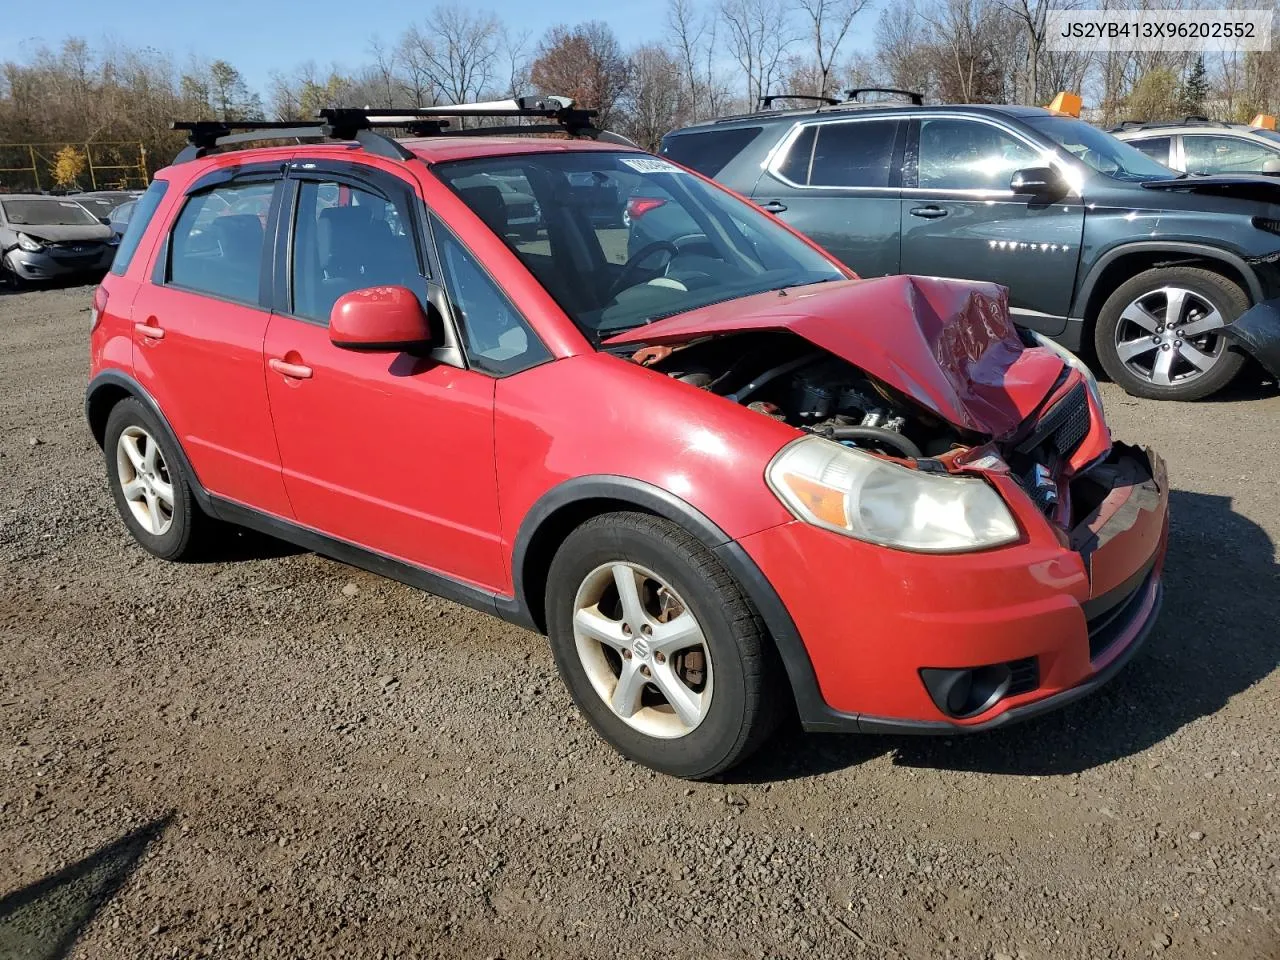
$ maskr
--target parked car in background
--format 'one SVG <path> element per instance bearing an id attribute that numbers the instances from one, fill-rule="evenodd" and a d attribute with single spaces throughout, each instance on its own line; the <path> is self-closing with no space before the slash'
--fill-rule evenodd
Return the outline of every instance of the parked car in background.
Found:
<path id="1" fill-rule="evenodd" d="M 140 195 L 138 191 L 96 191 L 70 195 L 70 198 L 80 203 L 97 217 L 104 222 L 108 221 L 113 211 L 125 203 L 133 201 Z"/>
<path id="2" fill-rule="evenodd" d="M 138 201 L 134 199 L 130 199 L 113 208 L 108 215 L 108 225 L 117 241 L 123 236 Z"/>
<path id="3" fill-rule="evenodd" d="M 994 281 L 1009 288 L 1012 315 L 1019 324 L 1054 338 L 1072 350 L 1091 348 L 1107 374 L 1130 393 L 1151 398 L 1188 400 L 1209 396 L 1229 383 L 1252 353 L 1280 377 L 1280 313 L 1265 303 L 1280 296 L 1280 184 L 1267 178 L 1183 178 L 1144 153 L 1079 120 L 1034 107 L 846 103 L 793 110 L 773 110 L 699 124 L 664 137 L 661 154 L 727 184 L 817 241 L 865 277 L 905 273 Z M 676 238 L 690 229 L 663 206 L 654 206 L 635 223 L 632 246 Z"/>
<path id="4" fill-rule="evenodd" d="M 1217 123 L 1201 118 L 1190 117 L 1180 122 L 1125 122 L 1109 130 L 1113 135 L 1174 170 L 1197 175 L 1230 174 L 1235 173 L 1280 175 L 1280 135 L 1273 130 L 1242 124 Z"/>
<path id="5" fill-rule="evenodd" d="M 111 229 L 79 202 L 63 197 L 15 194 L 0 196 L 0 277 L 13 286 L 71 276 L 101 274 L 110 267 L 117 243 Z"/>
<path id="6" fill-rule="evenodd" d="M 206 154 L 227 128 L 193 126 L 195 141 L 140 199 L 111 272 L 95 294 L 87 414 L 122 521 L 144 549 L 173 560 L 199 551 L 214 519 L 255 528 L 547 633 L 562 679 L 593 727 L 625 756 L 680 777 L 709 777 L 746 758 L 793 708 L 812 730 L 951 734 L 1001 725 L 1069 702 L 1108 681 L 1136 651 L 1158 615 L 1170 491 L 1159 456 L 1112 440 L 1092 375 L 1064 349 L 1010 324 L 1004 291 L 995 285 L 909 277 L 863 280 L 784 224 L 708 180 L 594 130 L 598 140 L 464 134 L 394 141 L 375 132 L 379 111 L 330 111 L 315 137 L 345 128 L 357 140 Z M 617 261 L 626 232 L 589 215 L 600 183 L 626 196 L 658 196 L 699 232 L 654 242 Z M 542 213 L 535 237 L 508 230 L 497 182 L 525 187 Z M 581 113 L 534 99 L 495 105 L 500 114 L 559 118 L 551 129 L 582 133 Z M 397 124 L 449 110 L 386 110 Z M 250 213 L 266 192 L 267 222 Z"/>

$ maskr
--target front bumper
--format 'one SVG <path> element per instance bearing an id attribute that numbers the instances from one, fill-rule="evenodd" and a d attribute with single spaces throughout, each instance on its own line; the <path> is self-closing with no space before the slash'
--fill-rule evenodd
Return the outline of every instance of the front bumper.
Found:
<path id="1" fill-rule="evenodd" d="M 876 547 L 795 521 L 746 537 L 739 543 L 773 587 L 794 624 L 816 677 L 821 702 L 800 703 L 801 718 L 807 729 L 907 733 L 955 733 L 1001 726 L 1069 703 L 1109 681 L 1136 652 L 1156 621 L 1161 601 L 1161 576 L 1168 532 L 1168 485 L 1162 461 L 1152 452 L 1117 444 L 1113 454 L 1084 478 L 1096 487 L 1092 508 L 1068 534 L 1053 529 L 1025 498 L 1009 497 L 1025 536 L 1012 546 L 970 554 L 924 555 Z M 944 713 L 927 690 L 920 671 L 1033 663 L 1032 679 L 974 715 L 958 718 Z"/>
<path id="2" fill-rule="evenodd" d="M 89 273 L 103 272 L 109 269 L 114 257 L 115 247 L 109 247 L 102 251 L 97 251 L 87 256 L 56 254 L 44 251 L 30 252 L 14 247 L 6 256 L 6 261 L 10 269 L 23 280 L 32 281 L 46 280 Z"/>
<path id="3" fill-rule="evenodd" d="M 1223 334 L 1256 359 L 1270 375 L 1280 380 L 1280 298 L 1258 303 L 1222 329 Z"/>

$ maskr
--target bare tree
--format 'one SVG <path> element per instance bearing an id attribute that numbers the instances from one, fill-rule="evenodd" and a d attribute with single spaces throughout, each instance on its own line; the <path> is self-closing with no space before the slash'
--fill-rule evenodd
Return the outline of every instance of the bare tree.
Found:
<path id="1" fill-rule="evenodd" d="M 820 96 L 830 95 L 834 88 L 834 68 L 839 49 L 846 37 L 854 19 L 866 6 L 867 0 L 797 0 L 798 6 L 808 23 L 813 51 L 813 69 L 817 80 L 811 92 Z"/>
<path id="2" fill-rule="evenodd" d="M 785 54 L 798 37 L 792 19 L 793 9 L 787 0 L 721 0 L 720 13 L 726 32 L 729 52 L 741 68 L 745 79 L 747 99 L 753 103 L 760 97 L 772 91 L 773 84 L 781 77 Z"/>
<path id="3" fill-rule="evenodd" d="M 682 63 L 663 46 L 652 44 L 638 48 L 631 56 L 631 92 L 627 102 L 627 115 L 623 128 L 629 137 L 645 148 L 656 150 L 664 134 L 686 122 L 686 118 L 682 113 L 681 91 L 684 81 Z"/>

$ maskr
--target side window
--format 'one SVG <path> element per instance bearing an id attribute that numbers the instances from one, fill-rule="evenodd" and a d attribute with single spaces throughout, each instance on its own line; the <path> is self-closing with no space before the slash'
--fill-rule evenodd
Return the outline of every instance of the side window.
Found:
<path id="1" fill-rule="evenodd" d="M 1169 165 L 1170 155 L 1171 137 L 1153 137 L 1143 139 L 1126 141 L 1131 145 L 1149 157 L 1164 165 Z"/>
<path id="2" fill-rule="evenodd" d="M 776 170 L 778 175 L 795 184 L 806 185 L 809 181 L 810 166 L 812 161 L 817 129 L 816 125 L 811 125 L 804 128 L 788 149 L 786 156 Z"/>
<path id="3" fill-rule="evenodd" d="M 661 145 L 661 154 L 708 177 L 714 177 L 749 144 L 760 134 L 762 128 L 758 126 L 722 129 L 668 136 Z"/>
<path id="4" fill-rule="evenodd" d="M 471 364 L 478 369 L 498 375 L 514 373 L 551 359 L 549 352 L 488 274 L 451 232 L 438 224 L 434 224 L 433 234 L 444 275 L 444 282 Z"/>
<path id="5" fill-rule="evenodd" d="M 154 180 L 140 199 L 123 204 L 118 210 L 130 209 L 130 215 L 118 220 L 116 213 L 112 214 L 113 227 L 119 224 L 128 223 L 116 252 L 111 268 L 113 274 L 122 275 L 126 272 L 146 230 L 168 187 L 168 182 L 161 180 Z"/>
<path id="6" fill-rule="evenodd" d="M 339 182 L 306 180 L 300 183 L 293 227 L 291 278 L 293 315 L 327 324 L 334 301 L 348 292 L 374 286 L 395 285 L 418 289 L 420 273 L 416 244 L 410 230 L 410 218 L 396 203 L 372 192 Z"/>
<path id="7" fill-rule="evenodd" d="M 276 182 L 259 181 L 221 186 L 189 198 L 173 228 L 166 277 L 167 283 L 229 299 L 254 304 L 258 303 L 266 217 Z M 132 232 L 139 218 L 136 213 L 129 227 Z"/>
<path id="8" fill-rule="evenodd" d="M 1186 172 L 1196 174 L 1260 172 L 1266 160 L 1280 158 L 1280 155 L 1263 146 L 1241 138 L 1222 136 L 1183 135 Z"/>
<path id="9" fill-rule="evenodd" d="M 1044 161 L 1037 151 L 1006 132 L 984 122 L 955 118 L 938 118 L 921 120 L 918 153 L 918 187 L 933 189 L 979 189 L 1008 191 L 1012 172 L 1022 168 L 1043 165 Z"/>
<path id="10" fill-rule="evenodd" d="M 891 180 L 891 166 L 898 125 L 898 121 L 858 121 L 841 123 L 826 123 L 818 126 L 809 179 L 809 186 L 860 187 L 887 187 Z"/>

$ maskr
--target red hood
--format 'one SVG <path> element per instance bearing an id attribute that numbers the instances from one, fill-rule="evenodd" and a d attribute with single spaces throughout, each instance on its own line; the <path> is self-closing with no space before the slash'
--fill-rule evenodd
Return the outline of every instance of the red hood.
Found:
<path id="1" fill-rule="evenodd" d="M 842 281 L 761 294 L 698 309 L 616 335 L 605 343 L 679 343 L 709 335 L 774 329 L 791 331 L 900 390 L 961 428 L 1000 438 L 1010 434 L 1036 407 L 1062 374 L 1063 362 L 1051 350 L 1024 348 L 1008 316 L 1006 289 L 994 284 L 910 276 L 895 276 L 878 279 Z"/>

